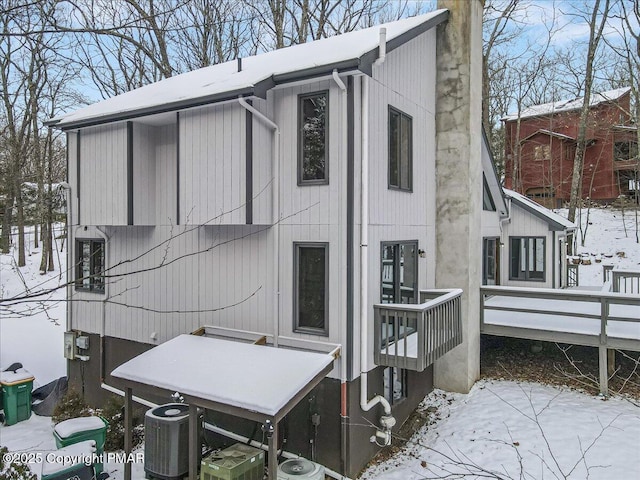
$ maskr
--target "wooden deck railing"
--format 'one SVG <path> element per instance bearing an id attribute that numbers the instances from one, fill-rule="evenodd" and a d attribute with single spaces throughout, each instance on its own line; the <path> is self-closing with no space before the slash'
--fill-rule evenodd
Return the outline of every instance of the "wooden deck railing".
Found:
<path id="1" fill-rule="evenodd" d="M 447 352 L 462 342 L 462 330 L 460 298 L 463 290 L 457 289 L 449 290 L 426 290 L 420 292 L 421 304 L 374 304 L 374 360 L 377 365 L 403 368 L 415 371 L 422 371 Z"/>
<path id="2" fill-rule="evenodd" d="M 607 349 L 615 349 L 640 351 L 640 295 L 631 295 L 622 293 L 507 287 L 492 287 L 482 286 L 480 298 L 481 333 L 495 335 L 598 347 L 600 362 L 600 386 L 602 393 L 606 395 L 608 382 L 607 371 Z M 498 317 L 491 319 L 491 312 L 508 312 Z M 518 298 L 516 302 L 504 300 L 510 297 Z"/>
<path id="3" fill-rule="evenodd" d="M 579 286 L 579 264 L 567 263 L 567 287 L 575 287 Z"/>
<path id="4" fill-rule="evenodd" d="M 614 269 L 610 271 L 611 279 L 611 286 L 613 292 L 621 293 L 640 294 L 640 271 L 620 270 Z"/>

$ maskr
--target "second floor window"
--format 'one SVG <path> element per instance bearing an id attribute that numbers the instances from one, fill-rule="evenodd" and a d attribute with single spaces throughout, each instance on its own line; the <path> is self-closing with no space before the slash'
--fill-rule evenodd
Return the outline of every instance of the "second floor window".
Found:
<path id="1" fill-rule="evenodd" d="M 76 245 L 76 254 L 77 258 L 76 267 L 76 289 L 101 293 L 104 292 L 104 278 L 103 274 L 104 270 L 105 260 L 104 240 L 77 240 Z"/>
<path id="2" fill-rule="evenodd" d="M 328 91 L 299 96 L 298 113 L 299 134 L 298 143 L 298 185 L 315 184 L 328 184 L 327 158 L 328 152 L 327 132 L 328 108 Z"/>
<path id="3" fill-rule="evenodd" d="M 389 157 L 389 188 L 408 191 L 412 191 L 412 118 L 406 114 L 392 107 L 389 107 L 388 131 Z"/>

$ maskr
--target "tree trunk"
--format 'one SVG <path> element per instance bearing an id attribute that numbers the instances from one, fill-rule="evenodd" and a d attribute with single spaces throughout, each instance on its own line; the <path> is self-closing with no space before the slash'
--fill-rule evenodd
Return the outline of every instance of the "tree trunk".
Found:
<path id="1" fill-rule="evenodd" d="M 575 215 L 578 204 L 582 197 L 582 178 L 584 161 L 587 139 L 587 124 L 589 116 L 591 92 L 593 81 L 593 65 L 600 38 L 608 16 L 610 0 L 605 0 L 605 6 L 600 25 L 596 25 L 599 12 L 600 0 L 596 0 L 593 8 L 590 25 L 590 33 L 588 50 L 586 62 L 585 85 L 585 89 L 579 123 L 577 143 L 573 167 L 568 218 L 571 222 L 575 222 Z"/>
<path id="2" fill-rule="evenodd" d="M 22 195 L 20 189 L 18 189 L 16 199 L 17 210 L 17 214 L 18 240 L 18 266 L 22 267 L 26 265 L 25 245 L 24 210 Z"/>

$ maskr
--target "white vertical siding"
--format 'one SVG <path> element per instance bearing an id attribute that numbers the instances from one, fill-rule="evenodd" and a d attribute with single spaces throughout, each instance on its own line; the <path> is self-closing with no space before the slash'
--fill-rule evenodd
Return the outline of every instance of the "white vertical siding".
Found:
<path id="1" fill-rule="evenodd" d="M 272 223 L 272 200 L 273 178 L 272 168 L 273 160 L 273 131 L 263 122 L 254 116 L 252 123 L 252 127 L 253 137 L 252 141 L 253 153 L 253 181 L 252 185 L 253 207 L 253 223 L 265 225 Z M 253 99 L 253 107 L 262 113 L 268 118 L 271 118 L 272 113 L 268 108 L 268 101 L 260 99 Z"/>
<path id="2" fill-rule="evenodd" d="M 154 225 L 156 221 L 156 155 L 155 145 L 157 136 L 154 127 L 137 123 L 133 123 L 133 223 L 136 225 Z"/>
<path id="3" fill-rule="evenodd" d="M 280 209 L 282 213 L 280 228 L 280 304 L 279 327 L 281 335 L 345 344 L 346 318 L 346 195 L 347 163 L 344 157 L 343 134 L 345 127 L 343 113 L 344 105 L 342 93 L 333 80 L 325 80 L 279 89 L 273 92 L 276 123 L 280 126 Z M 294 263 L 294 242 L 327 242 L 329 246 L 329 279 L 328 292 L 329 300 L 328 324 L 329 337 L 294 332 L 293 300 Z M 298 103 L 299 95 L 328 90 L 329 97 L 327 126 L 328 130 L 328 141 L 327 164 L 329 183 L 325 185 L 298 185 Z"/>
<path id="4" fill-rule="evenodd" d="M 368 316 L 373 326 L 373 304 L 380 302 L 380 256 L 381 242 L 418 240 L 418 248 L 426 251 L 426 258 L 418 258 L 418 281 L 419 289 L 433 288 L 435 280 L 435 124 L 435 31 L 429 31 L 387 54 L 385 62 L 380 67 L 374 67 L 374 76 L 370 79 L 369 134 L 369 215 Z M 389 105 L 412 117 L 413 156 L 412 181 L 412 192 L 388 189 L 388 113 Z M 368 370 L 374 367 L 373 356 L 373 330 L 369 329 L 369 351 Z M 354 350 L 354 367 L 359 369 L 359 329 L 356 329 L 356 344 Z M 359 319 L 359 305 L 355 317 Z M 356 238 L 360 235 L 357 229 Z"/>
<path id="5" fill-rule="evenodd" d="M 177 129 L 176 124 L 164 126 L 155 128 L 155 161 L 156 181 L 155 188 L 156 206 L 155 204 L 156 215 L 155 224 L 160 225 L 175 225 L 177 220 L 177 146 L 176 142 L 177 136 Z"/>
<path id="6" fill-rule="evenodd" d="M 68 182 L 71 187 L 71 204 L 69 207 L 72 217 L 70 220 L 71 225 L 76 225 L 78 222 L 78 185 L 77 170 L 78 166 L 77 151 L 78 139 L 80 134 L 77 132 L 67 132 L 67 154 L 68 158 L 67 173 Z"/>
<path id="7" fill-rule="evenodd" d="M 80 210 L 80 222 L 85 225 L 127 225 L 127 132 L 126 123 L 122 122 L 105 126 L 86 128 L 81 131 L 80 166 L 80 189 L 81 193 Z"/>
<path id="8" fill-rule="evenodd" d="M 245 204 L 246 196 L 245 172 L 246 168 L 245 111 L 239 104 L 227 104 L 190 110 L 180 114 L 180 219 L 183 224 L 244 224 L 246 220 Z"/>

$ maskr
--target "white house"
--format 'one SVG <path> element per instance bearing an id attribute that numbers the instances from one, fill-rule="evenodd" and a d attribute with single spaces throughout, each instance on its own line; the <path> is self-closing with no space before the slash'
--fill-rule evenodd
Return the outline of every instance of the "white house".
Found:
<path id="1" fill-rule="evenodd" d="M 480 214 L 479 96 L 472 94 L 479 70 L 481 3 L 443 2 L 449 8 L 388 24 L 241 59 L 172 77 L 56 118 L 50 124 L 67 132 L 72 258 L 75 285 L 69 290 L 68 347 L 70 383 L 81 389 L 92 403 L 102 402 L 105 388 L 118 387 L 156 401 L 169 401 L 168 393 L 179 391 L 190 402 L 208 408 L 208 419 L 249 437 L 255 422 L 275 421 L 275 446 L 314 460 L 344 475 L 354 476 L 378 449 L 369 437 L 388 444 L 393 423 L 402 423 L 434 384 L 464 391 L 477 379 L 479 352 L 478 301 L 480 242 L 478 238 Z M 300 376 L 287 367 L 305 363 L 308 352 L 338 357 L 313 363 L 313 375 Z M 243 388 L 228 392 L 223 377 L 268 386 L 242 398 Z M 267 373 L 259 370 L 277 357 L 262 354 L 276 348 L 298 353 Z M 285 396 L 277 408 L 249 402 L 267 394 L 271 384 Z M 227 349 L 234 341 L 255 342 L 263 347 Z M 250 362 L 234 358 L 233 352 L 257 352 Z M 193 333 L 227 344 L 182 339 Z M 151 371 L 147 374 L 126 362 L 135 357 Z M 462 269 L 450 263 L 456 257 L 468 258 Z M 169 361 L 165 376 L 152 367 Z M 456 245 L 464 245 L 467 251 L 453 255 Z M 180 365 L 191 373 L 179 378 Z M 451 73 L 466 70 L 474 75 Z"/>
<path id="2" fill-rule="evenodd" d="M 502 188 L 498 179 L 486 137 L 483 142 L 483 202 L 482 223 L 483 265 L 482 284 L 487 285 L 496 285 L 541 288 L 567 288 L 567 241 L 576 229 L 576 225 L 559 215 L 524 196 L 514 191 Z"/>

